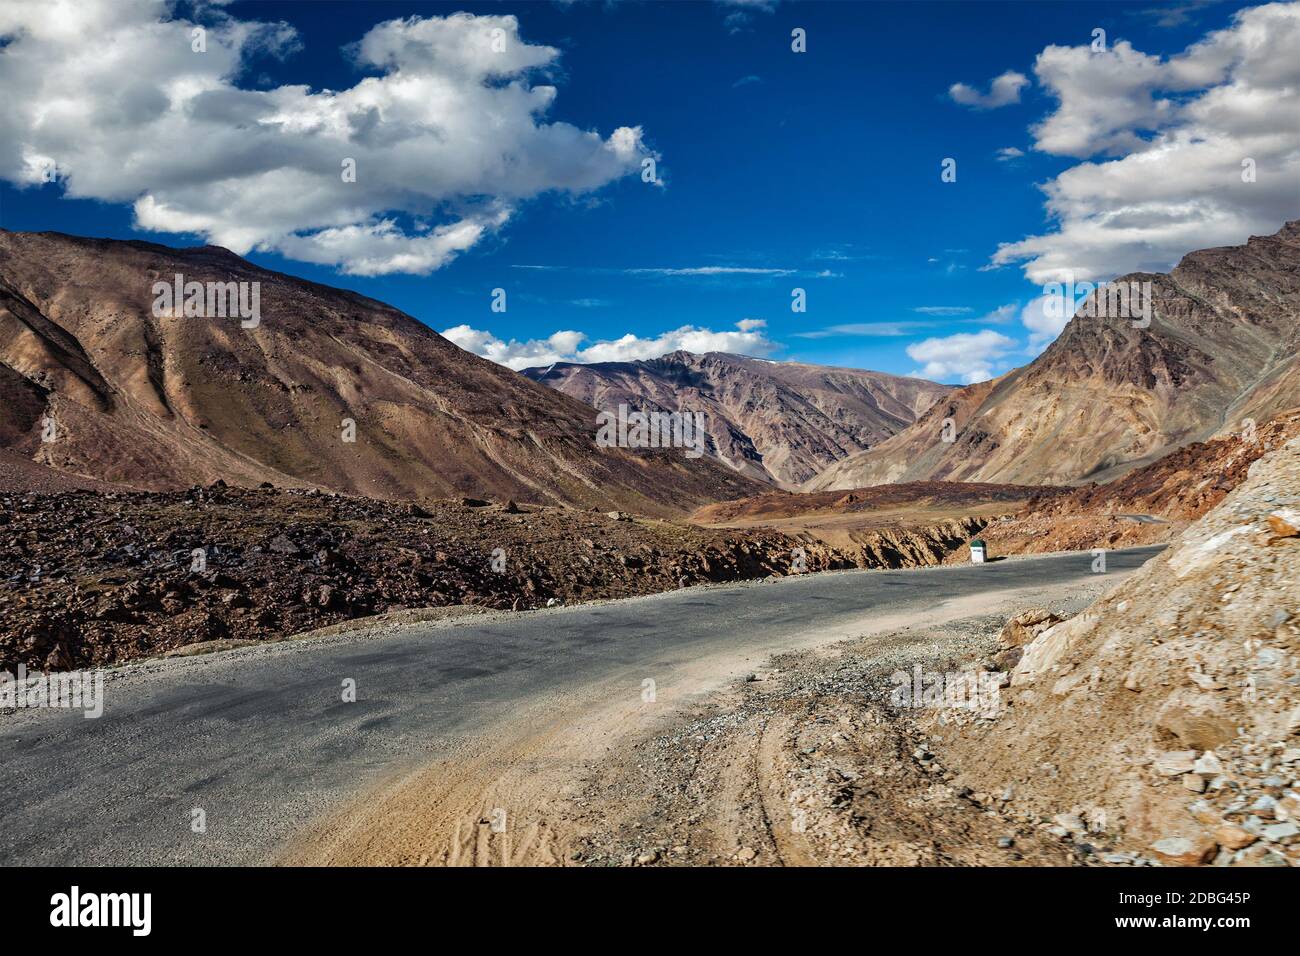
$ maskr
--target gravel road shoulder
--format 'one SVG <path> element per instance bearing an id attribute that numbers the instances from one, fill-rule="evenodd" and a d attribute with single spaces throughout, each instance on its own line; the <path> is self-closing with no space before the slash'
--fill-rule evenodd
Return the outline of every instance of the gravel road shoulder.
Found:
<path id="1" fill-rule="evenodd" d="M 1086 580 L 1050 587 L 994 592 L 952 602 L 917 626 L 915 611 L 863 621 L 850 632 L 793 639 L 787 652 L 737 662 L 735 653 L 684 663 L 653 705 L 629 697 L 626 680 L 555 695 L 520 712 L 455 758 L 416 770 L 321 822 L 282 854 L 280 862 L 295 865 L 797 865 L 844 864 L 983 865 L 1084 863 L 1078 850 L 1008 816 L 947 784 L 950 775 L 928 753 L 942 741 L 920 735 L 907 715 L 888 707 L 891 674 L 921 664 L 926 670 L 953 671 L 990 658 L 1002 623 L 1031 602 L 1071 615 L 1090 603 L 1108 582 Z"/>
<path id="2" fill-rule="evenodd" d="M 1090 853 L 1014 816 L 1000 795 L 978 794 L 952 784 L 955 773 L 942 765 L 943 732 L 920 730 L 910 711 L 890 705 L 898 673 L 958 673 L 988 659 L 1006 616 L 990 613 L 940 625 L 911 627 L 826 648 L 782 655 L 716 697 L 687 712 L 671 728 L 633 743 L 616 763 L 591 774 L 576 802 L 585 836 L 574 849 L 574 862 L 591 865 L 1079 865 L 1093 861 Z M 1081 596 L 1054 603 L 1060 613 L 1073 613 L 1089 603 Z M 978 719 L 958 710 L 953 719 Z"/>

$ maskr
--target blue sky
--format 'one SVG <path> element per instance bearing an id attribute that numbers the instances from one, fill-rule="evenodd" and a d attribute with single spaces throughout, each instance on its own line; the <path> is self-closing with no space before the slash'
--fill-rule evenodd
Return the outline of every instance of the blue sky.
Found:
<path id="1" fill-rule="evenodd" d="M 298 209 L 283 181 L 260 207 L 291 197 L 241 252 L 258 264 L 386 300 L 468 347 L 518 367 L 560 358 L 645 357 L 678 344 L 727 347 L 772 357 L 971 382 L 1028 361 L 1059 330 L 1023 319 L 1045 279 L 1064 265 L 1086 277 L 1170 265 L 1182 252 L 1274 229 L 1300 205 L 1296 144 L 1260 146 L 1217 139 L 1232 178 L 1243 150 L 1260 154 L 1262 188 L 1246 196 L 1190 173 L 1184 196 L 1157 170 L 1136 180 L 1125 172 L 1156 143 L 1185 145 L 1191 169 L 1202 116 L 1181 110 L 1218 86 L 1271 83 L 1278 53 L 1237 38 L 1236 3 L 593 3 L 234 2 L 217 11 L 176 6 L 169 16 L 230 32 L 250 21 L 290 25 L 231 54 L 231 68 L 204 81 L 265 96 L 283 86 L 340 92 L 411 67 L 411 44 L 435 35 L 404 28 L 392 67 L 349 48 L 383 21 L 457 14 L 517 18 L 516 49 L 554 48 L 509 74 L 459 81 L 438 66 L 458 119 L 408 121 L 383 142 L 422 137 L 491 138 L 494 124 L 519 121 L 491 104 L 503 87 L 556 89 L 502 164 L 549 171 L 470 174 L 403 199 L 406 182 L 373 191 L 387 155 L 372 145 L 357 173 L 372 194 L 356 217 L 363 228 L 382 219 L 409 238 L 448 223 L 471 223 L 474 237 L 402 271 L 399 259 L 383 259 L 356 274 L 314 244 L 276 235 L 309 234 L 326 223 L 318 208 Z M 183 208 L 200 190 L 269 188 L 266 179 L 238 181 L 247 163 L 312 163 L 317 159 L 265 159 L 277 147 L 289 154 L 314 134 L 284 134 L 251 159 L 223 139 L 132 144 L 119 178 L 91 166 L 116 163 L 111 130 L 93 156 L 46 131 L 34 114 L 6 116 L 0 107 L 0 129 L 19 145 L 0 153 L 0 226 L 193 245 L 246 234 L 207 197 Z M 580 145 L 540 142 L 534 132 L 552 123 L 596 133 L 599 157 Z M 238 128 L 243 106 L 212 108 L 215 97 L 175 112 Z M 60 182 L 32 182 L 31 157 L 59 152 Z M 1081 60 L 1096 28 L 1105 29 L 1109 63 Z M 31 40 L 12 28 L 0 51 L 0 80 L 10 54 Z M 640 128 L 640 138 L 611 159 L 615 129 Z M 208 153 L 203 174 L 190 169 L 207 150 L 229 154 L 234 183 Z M 1180 53 L 1196 70 L 1143 78 Z M 60 37 L 29 55 L 74 58 Z M 1050 216 L 1043 186 L 1062 184 L 1060 209 Z M 640 161 L 653 157 L 660 184 L 643 182 Z M 1222 31 L 1203 55 L 1184 52 L 1214 31 Z M 807 31 L 807 53 L 790 50 L 795 27 Z M 941 161 L 957 160 L 956 182 L 941 182 Z M 132 123 L 148 90 L 120 107 Z M 807 292 L 807 311 L 790 310 L 795 287 Z M 995 263 L 999 245 L 1034 240 Z M 491 310 L 495 288 L 506 289 L 506 311 Z M 66 86 L 42 91 L 47 101 L 76 94 Z M 1236 66 L 1222 66 L 1219 48 L 1237 50 Z M 160 196 L 142 221 L 140 195 Z M 1098 100 L 1098 87 L 1117 75 L 1123 81 Z M 145 2 L 140 19 L 157 19 L 161 9 Z M 85 78 L 87 98 L 104 84 Z M 563 170 L 583 167 L 580 184 Z"/>

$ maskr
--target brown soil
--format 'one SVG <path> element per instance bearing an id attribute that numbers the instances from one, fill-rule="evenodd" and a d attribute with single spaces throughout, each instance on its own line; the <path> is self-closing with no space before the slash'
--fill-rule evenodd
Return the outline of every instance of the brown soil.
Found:
<path id="1" fill-rule="evenodd" d="M 998 801 L 953 784 L 954 775 L 932 755 L 943 734 L 919 729 L 911 717 L 890 705 L 891 674 L 918 665 L 947 672 L 987 647 L 1002 618 L 997 616 L 963 620 L 948 626 L 894 632 L 825 650 L 782 655 L 729 691 L 691 709 L 667 729 L 641 739 L 588 775 L 579 797 L 573 859 L 586 865 L 835 866 L 1059 866 L 1088 862 L 1085 852 L 1004 813 Z"/>
<path id="2" fill-rule="evenodd" d="M 0 488 L 5 492 L 27 493 L 31 492 L 46 494 L 69 491 L 90 491 L 113 492 L 130 491 L 131 489 L 96 479 L 60 471 L 37 463 L 10 449 L 0 448 Z"/>
<path id="3" fill-rule="evenodd" d="M 914 482 L 843 491 L 816 493 L 776 492 L 703 506 L 691 515 L 691 520 L 706 527 L 733 529 L 767 529 L 784 533 L 808 543 L 852 553 L 873 551 L 881 541 L 913 539 L 919 529 L 944 528 L 957 539 L 952 546 L 933 550 L 946 557 L 964 549 L 967 541 L 993 521 L 1022 510 L 1030 501 L 1055 493 L 1066 494 L 1069 489 L 954 482 Z M 938 563 L 929 561 L 913 561 L 909 563 Z"/>
<path id="4" fill-rule="evenodd" d="M 690 519 L 708 527 L 772 529 L 841 549 L 852 549 L 881 529 L 916 527 L 961 517 L 985 519 L 978 532 L 993 556 L 1131 547 L 1168 542 L 1192 521 L 1207 513 L 1244 480 L 1251 464 L 1300 433 L 1300 409 L 1285 412 L 1258 426 L 1251 435 L 1231 435 L 1207 442 L 1193 443 L 1109 483 L 1070 488 L 955 482 L 908 482 L 842 491 L 794 493 L 776 492 L 702 506 Z M 971 558 L 965 541 L 944 557 L 949 563 L 966 563 Z"/>

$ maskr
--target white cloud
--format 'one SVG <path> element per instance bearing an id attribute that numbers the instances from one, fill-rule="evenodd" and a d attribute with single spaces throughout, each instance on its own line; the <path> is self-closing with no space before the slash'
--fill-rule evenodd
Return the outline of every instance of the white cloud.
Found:
<path id="1" fill-rule="evenodd" d="M 173 6 L 160 0 L 69 0 L 65 2 L 0 4 L 0 89 L 0 177 L 22 185 L 39 183 L 46 162 L 58 164 L 67 196 L 133 204 L 138 228 L 162 232 L 192 232 L 241 254 L 256 248 L 365 275 L 436 270 L 506 223 L 520 203 L 548 191 L 586 194 L 638 169 L 649 152 L 639 127 L 618 127 L 607 137 L 563 123 L 545 122 L 557 89 L 536 80 L 538 71 L 557 65 L 559 50 L 523 41 L 514 16 L 409 17 L 376 25 L 354 45 L 354 58 L 370 74 L 349 89 L 315 91 L 302 84 L 262 90 L 238 86 L 243 64 L 254 51 L 289 52 L 298 41 L 292 26 L 242 21 L 213 6 L 200 6 L 207 51 L 191 51 L 192 22 L 173 18 Z M 345 159 L 356 160 L 356 182 L 342 181 Z"/>
<path id="2" fill-rule="evenodd" d="M 675 277 L 688 276 L 748 275 L 765 276 L 787 276 L 796 274 L 798 270 L 778 268 L 722 266 L 706 266 L 700 267 L 665 268 L 642 267 L 623 270 L 626 274 L 639 274 L 671 276 Z"/>
<path id="3" fill-rule="evenodd" d="M 1187 3 L 1125 11 L 1131 15 L 1153 18 L 1157 26 L 1169 28 L 1179 26 L 1191 20 L 1194 14 L 1199 12 L 1205 8 L 1220 2 L 1222 0 L 1190 0 Z"/>
<path id="4" fill-rule="evenodd" d="M 982 317 L 978 321 L 985 323 L 1004 324 L 1013 320 L 1016 316 L 1019 306 L 1018 301 L 1000 306 Z"/>
<path id="5" fill-rule="evenodd" d="M 839 324 L 806 332 L 793 333 L 795 338 L 820 339 L 842 336 L 869 337 L 894 337 L 908 335 L 929 327 L 929 323 L 913 321 L 909 322 L 871 322 Z"/>
<path id="6" fill-rule="evenodd" d="M 975 333 L 961 333 L 939 338 L 930 338 L 907 346 L 906 353 L 916 361 L 926 363 L 912 375 L 939 381 L 958 379 L 965 385 L 994 378 L 994 367 L 1016 344 L 1012 339 L 991 329 L 985 329 Z"/>
<path id="7" fill-rule="evenodd" d="M 883 254 L 872 252 L 864 248 L 848 243 L 841 243 L 813 251 L 809 258 L 815 261 L 847 262 L 867 260 L 884 260 L 890 257 Z"/>
<path id="8" fill-rule="evenodd" d="M 979 109 L 992 109 L 1020 102 L 1020 91 L 1030 82 L 1026 76 L 1013 70 L 1008 70 L 991 81 L 989 92 L 985 94 L 963 83 L 953 83 L 949 89 L 949 95 L 957 103 Z"/>
<path id="9" fill-rule="evenodd" d="M 1006 162 L 1025 156 L 1024 151 L 1014 146 L 1000 148 L 996 153 L 995 158 L 1001 162 Z"/>
<path id="10" fill-rule="evenodd" d="M 951 316 L 964 314 L 974 311 L 969 307 L 943 306 L 924 306 L 912 308 L 914 312 L 939 316 Z"/>
<path id="11" fill-rule="evenodd" d="M 1058 108 L 1033 128 L 1036 150 L 1082 159 L 1102 155 L 1071 167 L 1043 186 L 1056 231 L 999 245 L 992 265 L 1022 263 L 1026 276 L 1036 284 L 1068 279 L 1097 280 L 1132 271 L 1165 271 L 1193 249 L 1240 243 L 1253 234 L 1269 234 L 1300 213 L 1300 48 L 1300 2 L 1271 4 L 1238 11 L 1229 28 L 1211 33 L 1171 59 L 1148 55 L 1122 40 L 1101 54 L 1086 47 L 1048 47 L 1038 56 L 1034 70 L 1042 86 L 1058 98 Z M 1243 160 L 1254 160 L 1256 182 L 1242 182 Z"/>
<path id="12" fill-rule="evenodd" d="M 616 362 L 650 359 L 678 350 L 700 353 L 718 351 L 765 357 L 776 349 L 776 345 L 765 337 L 763 320 L 744 319 L 737 323 L 738 331 L 721 331 L 685 326 L 647 338 L 628 333 L 618 339 L 597 341 L 582 347 L 588 337 L 577 331 L 559 331 L 546 338 L 523 341 L 499 339 L 489 332 L 462 325 L 445 330 L 441 334 L 461 348 L 515 370 L 561 362 L 577 363 Z"/>
<path id="13" fill-rule="evenodd" d="M 752 12 L 772 13 L 775 9 L 779 0 L 717 0 L 720 7 L 731 10 L 725 17 L 724 21 L 730 33 L 737 33 L 750 26 Z"/>
<path id="14" fill-rule="evenodd" d="M 617 268 L 590 266 L 574 266 L 518 263 L 511 266 L 516 269 L 538 271 L 574 271 L 594 274 L 666 277 L 670 278 L 713 277 L 726 277 L 757 278 L 797 276 L 804 278 L 842 278 L 843 274 L 826 269 L 812 270 L 778 267 L 767 267 L 720 265 L 685 267 L 637 267 Z"/>
<path id="15" fill-rule="evenodd" d="M 1069 311 L 1061 308 L 1059 298 L 1052 302 L 1052 307 L 1048 307 L 1048 296 L 1037 296 L 1026 305 L 1021 314 L 1021 322 L 1030 333 L 1028 344 L 1029 354 L 1037 354 L 1058 337 L 1070 320 L 1071 316 L 1063 313 Z"/>

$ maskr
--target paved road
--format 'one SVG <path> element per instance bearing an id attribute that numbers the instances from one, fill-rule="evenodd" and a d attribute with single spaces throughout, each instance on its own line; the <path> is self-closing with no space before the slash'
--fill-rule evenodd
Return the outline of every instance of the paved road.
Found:
<path id="1" fill-rule="evenodd" d="M 1091 581 L 1091 554 L 1084 553 L 962 567 L 888 572 L 839 572 L 708 588 L 447 626 L 411 626 L 373 637 L 315 639 L 198 658 L 146 663 L 111 672 L 103 717 L 87 720 L 78 712 L 27 709 L 0 718 L 0 864 L 222 864 L 258 861 L 322 812 L 401 767 L 432 762 L 515 708 L 581 683 L 626 676 L 635 688 L 648 666 L 662 667 L 722 651 L 760 655 L 785 646 L 791 633 L 848 626 L 905 610 L 920 624 L 943 603 L 963 596 Z M 1110 553 L 1107 582 L 1134 570 L 1160 549 L 1144 548 Z M 341 685 L 349 677 L 357 682 L 357 702 L 342 702 Z M 199 808 L 206 814 L 206 833 L 193 833 L 191 812 Z"/>
<path id="2" fill-rule="evenodd" d="M 1117 517 L 1144 524 L 1167 524 L 1168 520 L 1147 514 L 1138 514 L 1120 513 L 1115 516 Z"/>

